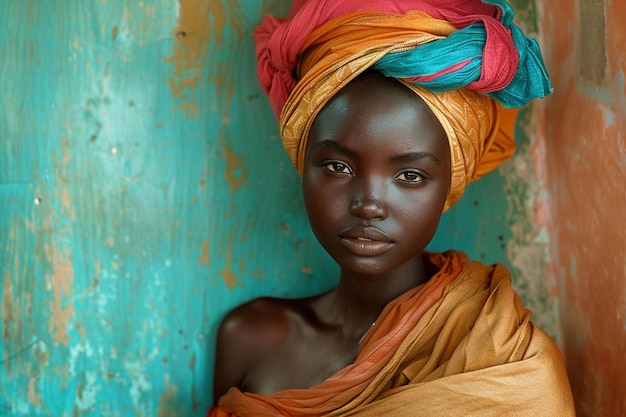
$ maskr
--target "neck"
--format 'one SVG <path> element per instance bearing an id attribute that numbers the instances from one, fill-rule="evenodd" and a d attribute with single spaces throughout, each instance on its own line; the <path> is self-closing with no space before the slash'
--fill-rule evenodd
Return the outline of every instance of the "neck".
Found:
<path id="1" fill-rule="evenodd" d="M 422 256 L 419 256 L 387 273 L 379 275 L 361 275 L 342 270 L 340 281 L 334 292 L 334 310 L 336 314 L 336 320 L 341 321 L 346 333 L 361 334 L 364 328 L 368 330 L 387 304 L 405 292 L 423 283 L 428 279 Z"/>

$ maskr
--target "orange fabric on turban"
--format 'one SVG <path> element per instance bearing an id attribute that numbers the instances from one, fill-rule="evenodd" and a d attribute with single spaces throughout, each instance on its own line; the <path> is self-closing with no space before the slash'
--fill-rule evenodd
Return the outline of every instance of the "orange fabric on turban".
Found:
<path id="1" fill-rule="evenodd" d="M 299 81 L 289 95 L 280 115 L 280 131 L 284 146 L 298 171 L 302 173 L 309 130 L 316 116 L 323 107 L 337 92 L 358 75 L 370 67 L 382 56 L 447 36 L 457 29 L 448 21 L 435 19 L 420 11 L 405 13 L 402 18 L 384 13 L 358 12 L 332 19 L 313 31 L 301 48 L 299 64 L 297 68 Z M 427 103 L 445 129 L 449 140 L 452 160 L 452 180 L 445 210 L 460 198 L 468 184 L 496 167 L 513 154 L 515 147 L 513 132 L 516 109 L 506 109 L 487 96 L 464 88 L 436 94 L 405 81 L 402 81 Z"/>

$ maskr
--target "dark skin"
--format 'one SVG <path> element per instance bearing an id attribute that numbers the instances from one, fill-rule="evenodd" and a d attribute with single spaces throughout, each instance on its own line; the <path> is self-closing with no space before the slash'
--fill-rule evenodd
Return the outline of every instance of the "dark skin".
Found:
<path id="1" fill-rule="evenodd" d="M 320 383 L 355 360 L 360 341 L 388 303 L 406 291 L 427 281 L 435 271 L 422 254 L 436 231 L 450 184 L 450 151 L 444 129 L 422 99 L 399 82 L 368 71 L 350 83 L 323 108 L 314 121 L 307 146 L 303 176 L 304 201 L 312 230 L 323 247 L 341 267 L 339 285 L 327 293 L 311 298 L 292 300 L 265 298 L 254 300 L 231 311 L 222 322 L 218 334 L 214 387 L 214 402 L 231 387 L 263 395 L 294 388 L 308 388 Z"/>

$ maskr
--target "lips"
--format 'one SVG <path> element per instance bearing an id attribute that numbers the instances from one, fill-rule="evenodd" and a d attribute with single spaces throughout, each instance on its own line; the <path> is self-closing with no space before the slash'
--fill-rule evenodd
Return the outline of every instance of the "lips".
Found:
<path id="1" fill-rule="evenodd" d="M 368 227 L 356 226 L 358 227 L 351 228 L 342 233 L 339 237 L 341 243 L 351 252 L 356 255 L 370 257 L 380 255 L 392 247 L 394 242 L 381 231 L 374 227 Z"/>

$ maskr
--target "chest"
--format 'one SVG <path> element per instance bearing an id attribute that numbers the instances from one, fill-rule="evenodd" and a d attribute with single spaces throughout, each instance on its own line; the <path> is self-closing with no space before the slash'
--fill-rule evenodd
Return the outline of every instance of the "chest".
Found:
<path id="1" fill-rule="evenodd" d="M 271 351 L 254 360 L 244 380 L 244 390 L 266 395 L 287 389 L 304 388 L 309 388 L 322 382 L 339 370 L 353 363 L 356 357 L 359 345 L 359 340 L 344 337 L 337 329 L 321 329 L 310 328 L 299 329 L 289 334 L 281 344 Z"/>

